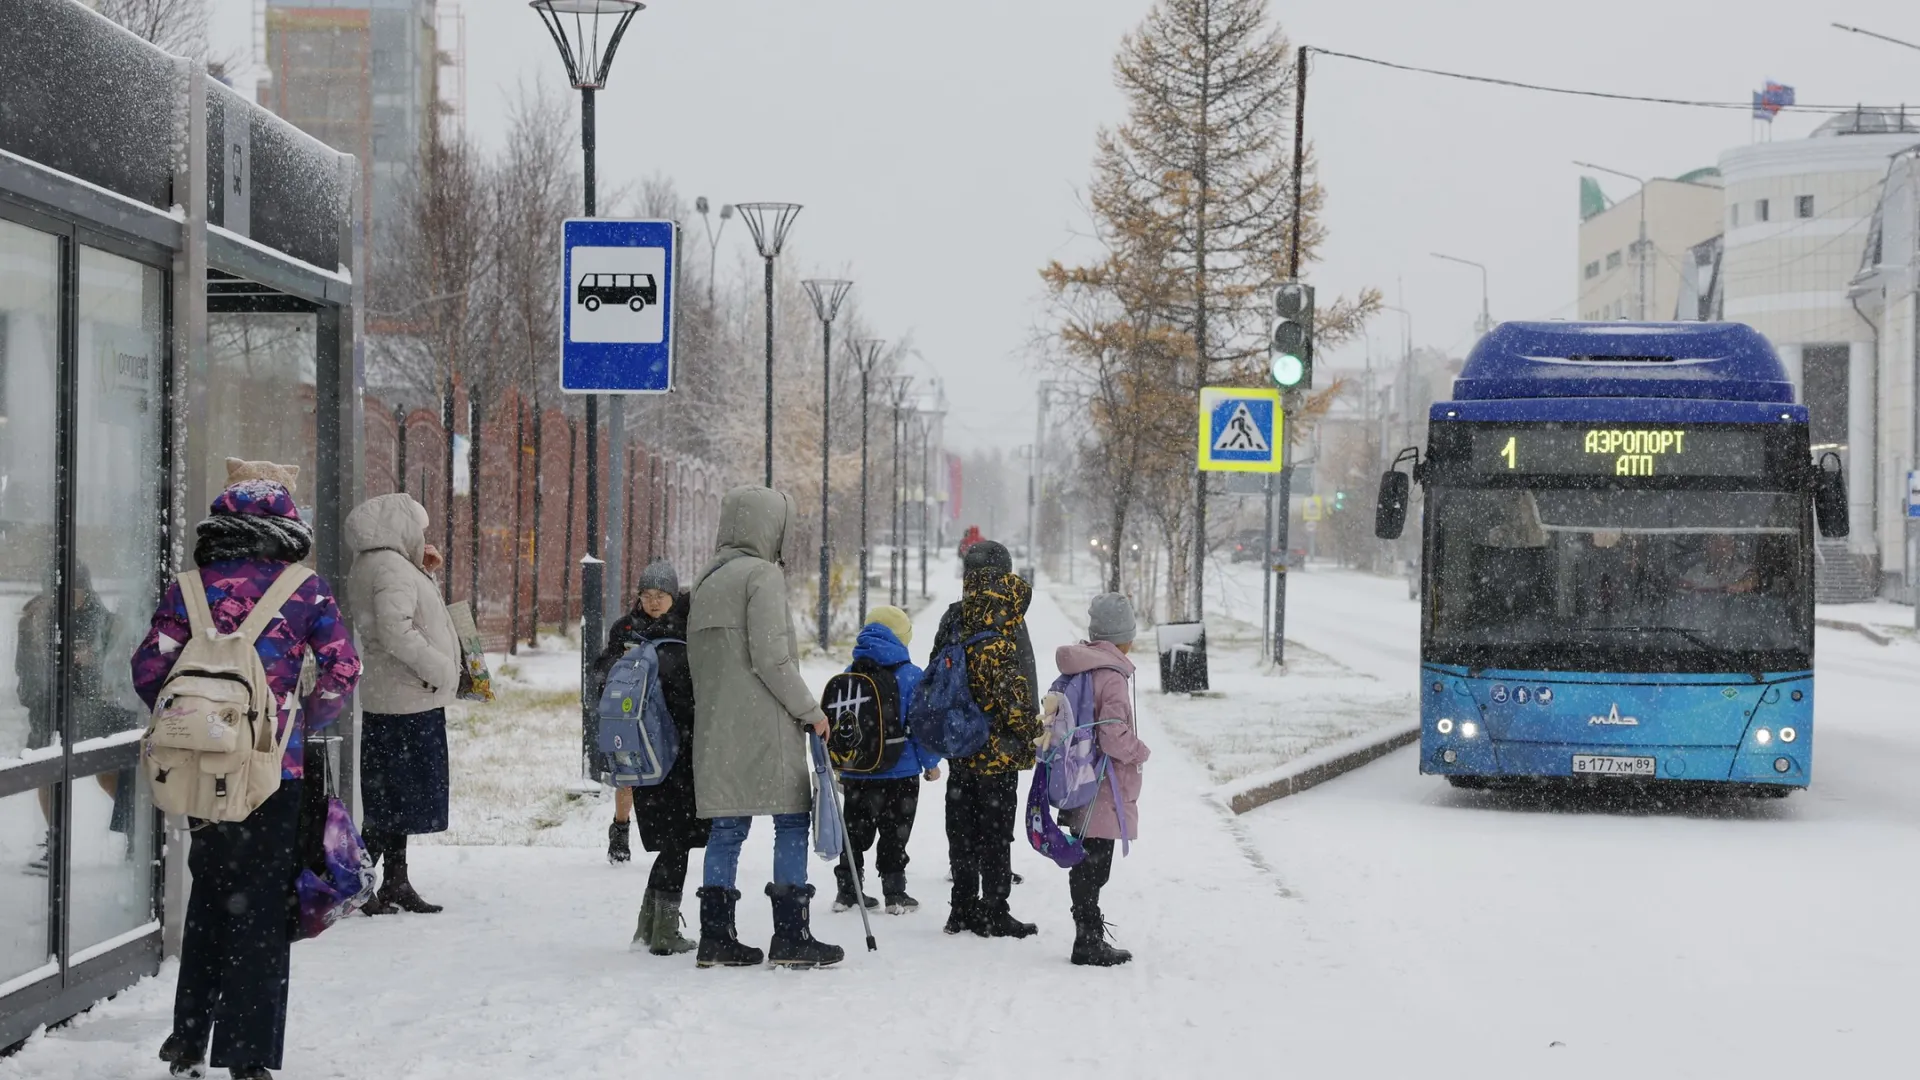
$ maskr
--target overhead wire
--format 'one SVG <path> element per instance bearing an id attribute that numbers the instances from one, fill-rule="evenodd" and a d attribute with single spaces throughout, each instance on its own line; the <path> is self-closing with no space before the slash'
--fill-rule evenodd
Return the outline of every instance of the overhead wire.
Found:
<path id="1" fill-rule="evenodd" d="M 1738 102 L 1705 100 L 1552 86 L 1493 76 L 1451 71 L 1404 63 L 1314 46 L 1303 46 L 1307 53 L 1334 57 L 1401 71 L 1457 80 L 1551 94 L 1607 100 L 1728 111 L 1752 111 L 1753 101 Z M 1774 111 L 1840 115 L 1874 107 L 1859 105 L 1796 105 L 1776 105 Z"/>

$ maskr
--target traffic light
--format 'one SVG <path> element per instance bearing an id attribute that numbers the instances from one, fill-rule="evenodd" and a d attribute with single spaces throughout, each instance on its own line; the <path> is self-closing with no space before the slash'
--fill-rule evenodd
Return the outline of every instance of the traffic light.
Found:
<path id="1" fill-rule="evenodd" d="M 1347 496 L 1344 491 L 1337 491 L 1335 497 L 1334 508 L 1337 512 L 1345 510 L 1345 501 Z"/>
<path id="2" fill-rule="evenodd" d="M 1282 390 L 1303 389 L 1312 387 L 1314 296 L 1313 286 L 1299 282 L 1287 282 L 1277 286 L 1274 304 L 1275 309 L 1269 344 L 1271 378 Z"/>

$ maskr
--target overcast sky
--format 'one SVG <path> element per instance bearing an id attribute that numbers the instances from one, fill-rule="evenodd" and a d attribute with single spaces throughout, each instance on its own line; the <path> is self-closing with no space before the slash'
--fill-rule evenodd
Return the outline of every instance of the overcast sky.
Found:
<path id="1" fill-rule="evenodd" d="M 1149 8 L 1148 0 L 977 0 L 963 5 L 893 0 L 653 0 L 631 27 L 599 105 L 601 190 L 659 171 L 717 202 L 783 200 L 804 203 L 782 272 L 845 272 L 881 334 L 911 335 L 945 377 L 955 408 L 949 435 L 957 445 L 1018 444 L 1032 439 L 1034 393 L 1028 346 L 1039 307 L 1037 269 L 1051 257 L 1085 254 L 1082 193 L 1097 127 L 1123 118 L 1110 64 L 1118 40 Z M 1577 157 L 1641 175 L 1678 175 L 1756 137 L 1747 114 L 1584 100 L 1448 81 L 1318 57 L 1308 87 L 1308 128 L 1328 191 L 1329 242 L 1311 273 L 1323 296 L 1375 285 L 1411 311 L 1415 343 L 1464 350 L 1480 303 L 1478 273 L 1430 257 L 1437 250 L 1488 264 L 1494 318 L 1570 317 L 1576 290 Z M 1920 43 L 1920 9 L 1888 0 L 1841 0 L 1833 5 L 1784 2 L 1477 0 L 1470 4 L 1354 1 L 1273 6 L 1294 41 L 1408 63 L 1586 89 L 1741 102 L 1767 78 L 1790 83 L 1805 103 L 1920 103 L 1920 53 L 1828 28 L 1833 18 Z M 566 89 L 558 56 L 533 13 L 517 0 L 468 0 L 468 130 L 483 140 L 498 140 L 508 99 L 521 80 Z M 245 48 L 251 0 L 220 0 L 220 41 Z M 1402 319 L 1388 312 L 1370 328 L 1375 357 L 1397 356 Z M 1820 118 L 1783 117 L 1774 138 L 1803 136 Z M 723 241 L 735 260 L 749 252 L 748 235 L 736 222 Z M 1332 359 L 1358 367 L 1367 348 L 1357 343 Z M 1630 181 L 1602 179 L 1616 199 L 1633 193 Z"/>

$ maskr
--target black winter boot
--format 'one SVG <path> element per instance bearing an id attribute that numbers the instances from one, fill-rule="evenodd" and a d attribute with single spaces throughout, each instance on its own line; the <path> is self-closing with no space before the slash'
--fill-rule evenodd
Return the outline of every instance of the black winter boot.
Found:
<path id="1" fill-rule="evenodd" d="M 164 1042 L 159 1052 L 158 1058 L 169 1065 L 171 1076 L 180 1080 L 197 1080 L 206 1076 L 205 1048 L 192 1040 L 173 1033 Z"/>
<path id="2" fill-rule="evenodd" d="M 607 856 L 610 863 L 616 865 L 628 863 L 631 859 L 630 834 L 630 821 L 617 819 L 609 827 L 609 838 Z"/>
<path id="3" fill-rule="evenodd" d="M 263 1066 L 256 1065 L 233 1067 L 229 1069 L 231 1080 L 273 1080 L 271 1071 Z"/>
<path id="4" fill-rule="evenodd" d="M 386 873 L 375 899 L 388 911 L 397 910 L 418 914 L 437 914 L 444 910 L 443 906 L 428 902 L 416 892 L 410 882 L 407 854 L 404 844 L 386 854 Z"/>
<path id="5" fill-rule="evenodd" d="M 836 913 L 851 910 L 857 902 L 854 875 L 843 862 L 835 866 L 834 871 L 837 883 L 837 892 L 831 909 Z M 868 909 L 876 908 L 879 902 L 872 897 L 863 895 L 861 898 Z"/>
<path id="6" fill-rule="evenodd" d="M 700 938 L 696 959 L 697 967 L 730 966 L 734 967 L 757 966 L 765 960 L 761 950 L 738 942 L 735 924 L 735 910 L 741 894 L 738 890 L 709 885 L 697 890 L 700 906 Z"/>
<path id="7" fill-rule="evenodd" d="M 918 910 L 919 902 L 906 892 L 905 873 L 884 875 L 882 879 L 883 892 L 887 912 L 896 916 Z"/>
<path id="8" fill-rule="evenodd" d="M 809 926 L 809 905 L 816 892 L 812 885 L 782 885 L 768 884 L 765 891 L 771 901 L 775 931 L 768 953 L 770 961 L 777 966 L 808 968 L 828 966 L 839 963 L 844 957 L 844 950 L 840 947 L 819 942 L 812 937 Z"/>
<path id="9" fill-rule="evenodd" d="M 950 915 L 943 928 L 943 933 L 950 936 L 968 932 L 972 927 L 975 920 L 975 909 L 979 907 L 979 900 L 965 900 L 957 898 L 951 901 Z"/>
<path id="10" fill-rule="evenodd" d="M 1076 935 L 1070 958 L 1073 965 L 1110 967 L 1127 963 L 1132 959 L 1131 952 L 1111 946 L 1106 940 L 1108 928 L 1098 908 L 1084 909 L 1076 908 L 1074 912 Z"/>
<path id="11" fill-rule="evenodd" d="M 982 902 L 975 910 L 974 917 L 968 928 L 977 936 L 989 937 L 1025 938 L 1037 933 L 1037 925 L 1020 921 L 1012 916 L 1006 901 Z"/>

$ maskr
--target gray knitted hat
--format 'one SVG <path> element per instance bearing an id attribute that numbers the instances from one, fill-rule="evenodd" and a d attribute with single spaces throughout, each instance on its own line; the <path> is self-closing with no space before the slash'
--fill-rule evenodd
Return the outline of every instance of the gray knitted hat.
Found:
<path id="1" fill-rule="evenodd" d="M 1134 641 L 1136 630 L 1135 613 L 1127 597 L 1119 593 L 1108 592 L 1097 595 L 1090 601 L 1088 635 L 1089 641 L 1105 641 L 1118 645 Z"/>
<path id="2" fill-rule="evenodd" d="M 675 597 L 679 592 L 679 582 L 673 566 L 665 560 L 654 560 L 641 571 L 637 581 L 637 592 L 643 592 L 651 589 L 661 591 Z"/>

